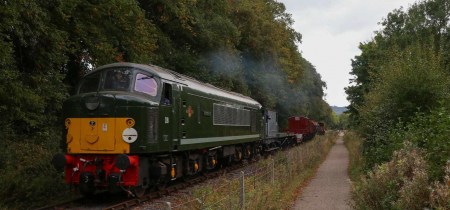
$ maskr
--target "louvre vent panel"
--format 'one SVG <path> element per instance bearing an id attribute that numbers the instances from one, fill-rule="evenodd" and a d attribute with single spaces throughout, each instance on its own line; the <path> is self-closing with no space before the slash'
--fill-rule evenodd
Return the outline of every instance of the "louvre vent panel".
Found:
<path id="1" fill-rule="evenodd" d="M 254 113 L 252 113 L 251 118 L 251 133 L 256 133 L 256 114 Z"/>
<path id="2" fill-rule="evenodd" d="M 158 128 L 158 112 L 159 114 L 158 108 L 148 108 L 147 113 L 147 142 L 150 143 L 155 143 L 157 142 L 158 132 L 157 134 Z"/>
<path id="3" fill-rule="evenodd" d="M 213 109 L 214 125 L 220 125 L 241 126 L 250 126 L 250 111 L 248 110 L 240 109 L 217 104 L 213 104 Z"/>
<path id="4" fill-rule="evenodd" d="M 201 104 L 202 103 L 198 102 L 198 112 L 197 110 L 198 123 L 201 123 Z"/>

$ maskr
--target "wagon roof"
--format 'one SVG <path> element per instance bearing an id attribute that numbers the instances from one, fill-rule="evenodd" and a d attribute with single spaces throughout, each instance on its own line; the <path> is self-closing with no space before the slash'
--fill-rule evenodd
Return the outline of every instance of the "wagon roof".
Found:
<path id="1" fill-rule="evenodd" d="M 309 118 L 302 116 L 293 116 L 288 119 L 298 117 L 308 119 L 309 121 Z"/>

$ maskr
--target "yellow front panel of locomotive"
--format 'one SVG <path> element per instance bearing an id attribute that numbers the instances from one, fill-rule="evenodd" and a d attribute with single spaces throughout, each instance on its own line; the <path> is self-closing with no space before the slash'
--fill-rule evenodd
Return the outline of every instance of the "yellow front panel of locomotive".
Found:
<path id="1" fill-rule="evenodd" d="M 98 118 L 98 124 L 99 122 L 98 131 L 99 140 L 98 145 L 98 150 L 107 151 L 113 151 L 115 147 L 115 122 L 116 118 Z"/>
<path id="2" fill-rule="evenodd" d="M 84 150 L 90 151 L 91 150 L 98 150 L 98 140 L 99 142 L 98 127 L 97 118 L 81 118 L 81 137 L 80 141 L 81 145 L 81 149 Z"/>
<path id="3" fill-rule="evenodd" d="M 81 128 L 80 129 L 81 123 L 81 119 L 79 118 L 71 118 L 66 120 L 66 129 L 68 129 L 67 136 L 66 135 L 67 151 L 69 153 L 77 153 L 81 150 L 80 145 L 80 138 L 81 132 L 80 134 Z M 71 123 L 67 123 L 68 120 Z"/>
<path id="4" fill-rule="evenodd" d="M 122 140 L 122 132 L 129 127 L 126 122 L 129 118 L 68 118 L 66 121 L 66 128 L 68 131 L 66 138 L 67 146 L 67 152 L 73 154 L 109 154 L 130 153 L 130 144 Z M 70 120 L 70 125 L 67 124 L 67 120 Z"/>

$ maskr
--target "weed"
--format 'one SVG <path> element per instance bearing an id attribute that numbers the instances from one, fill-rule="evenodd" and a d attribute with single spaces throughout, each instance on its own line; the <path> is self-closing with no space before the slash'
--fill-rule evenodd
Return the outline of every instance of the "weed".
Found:
<path id="1" fill-rule="evenodd" d="M 314 169 L 320 164 L 336 141 L 337 137 L 337 132 L 327 132 L 326 136 L 317 136 L 312 140 L 292 149 L 287 152 L 279 152 L 266 159 L 262 159 L 257 163 L 258 169 L 244 175 L 245 209 L 286 209 L 290 208 L 292 202 L 298 197 L 299 189 L 304 185 L 306 180 L 314 176 Z M 217 186 L 208 185 L 194 188 L 193 196 L 181 198 L 173 205 L 173 209 L 196 209 L 201 207 L 203 200 L 203 209 L 238 209 L 242 203 L 240 199 L 242 183 L 240 183 L 240 178 L 233 180 L 227 180 L 223 178 L 219 181 L 224 184 Z M 274 165 L 274 183 L 271 182 L 272 178 L 271 163 L 273 159 Z"/>

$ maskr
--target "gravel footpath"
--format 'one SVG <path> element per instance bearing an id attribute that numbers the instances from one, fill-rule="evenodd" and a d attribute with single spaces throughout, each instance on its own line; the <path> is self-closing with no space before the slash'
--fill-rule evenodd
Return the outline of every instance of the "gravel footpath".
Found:
<path id="1" fill-rule="evenodd" d="M 312 209 L 329 210 L 339 210 L 350 209 L 349 202 L 351 202 L 350 184 L 348 174 L 349 155 L 343 141 L 343 133 L 341 133 L 335 145 L 331 149 L 325 161 L 321 165 L 318 170 L 315 177 L 302 192 L 301 197 L 296 201 L 294 209 L 298 210 L 303 209 L 314 210 Z"/>

